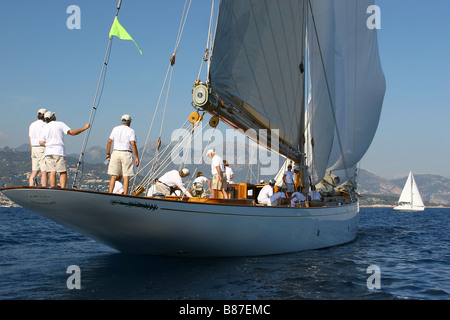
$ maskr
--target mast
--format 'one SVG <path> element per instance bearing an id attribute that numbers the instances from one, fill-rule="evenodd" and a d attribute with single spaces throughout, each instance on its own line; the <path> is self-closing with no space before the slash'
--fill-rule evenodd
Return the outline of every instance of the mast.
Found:
<path id="1" fill-rule="evenodd" d="M 306 37 L 307 15 L 307 8 L 308 2 L 304 1 L 303 15 L 303 19 L 304 23 L 302 33 L 302 38 L 304 42 L 302 46 L 304 49 L 302 52 L 301 63 L 299 66 L 299 70 L 302 74 L 304 88 L 303 92 L 301 109 L 300 118 L 300 125 L 299 134 L 300 138 L 299 143 L 299 150 L 302 156 L 300 162 L 300 176 L 302 187 L 308 186 L 305 180 L 306 176 L 305 141 L 305 123 L 306 99 L 307 95 L 306 94 L 308 86 L 306 79 L 307 62 L 306 43 Z"/>
<path id="2" fill-rule="evenodd" d="M 414 199 L 413 197 L 414 193 L 413 189 L 414 185 L 414 178 L 411 171 L 410 170 L 410 174 L 409 172 L 411 179 L 410 178 L 411 182 L 411 202 L 410 204 L 412 209 L 414 206 Z"/>

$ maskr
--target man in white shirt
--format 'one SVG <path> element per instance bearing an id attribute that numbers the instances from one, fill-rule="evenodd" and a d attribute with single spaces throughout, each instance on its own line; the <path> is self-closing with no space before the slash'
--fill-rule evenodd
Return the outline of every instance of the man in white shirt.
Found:
<path id="1" fill-rule="evenodd" d="M 234 178 L 234 174 L 232 168 L 229 167 L 229 163 L 225 160 L 223 160 L 225 166 L 225 170 L 227 179 L 227 184 L 229 184 L 233 183 L 232 180 Z"/>
<path id="2" fill-rule="evenodd" d="M 32 170 L 31 174 L 29 178 L 29 186 L 35 186 L 35 179 L 41 171 L 41 186 L 46 187 L 47 185 L 47 173 L 44 168 L 45 147 L 40 145 L 40 139 L 42 134 L 42 130 L 46 123 L 44 120 L 44 115 L 47 110 L 43 108 L 38 110 L 37 115 L 38 120 L 37 120 L 30 124 L 29 129 L 29 140 L 31 151 L 32 166 Z"/>
<path id="3" fill-rule="evenodd" d="M 133 153 L 135 157 L 135 166 L 139 167 L 139 157 L 136 143 L 137 141 L 135 131 L 130 127 L 131 121 L 131 117 L 126 114 L 121 117 L 122 124 L 113 128 L 107 144 L 107 153 L 106 158 L 110 160 L 108 168 L 108 173 L 111 177 L 109 187 L 109 192 L 112 193 L 118 176 L 122 174 L 123 180 L 124 194 L 128 194 L 129 184 L 129 178 L 134 175 L 134 171 L 132 155 Z M 111 156 L 111 147 L 114 141 L 113 152 Z"/>
<path id="4" fill-rule="evenodd" d="M 193 196 L 205 198 L 206 196 L 206 192 L 211 190 L 211 184 L 210 180 L 205 177 L 204 177 L 202 172 L 198 172 L 194 181 L 193 182 Z M 206 191 L 205 189 L 205 183 L 208 183 L 208 188 Z"/>
<path id="5" fill-rule="evenodd" d="M 75 136 L 83 132 L 89 128 L 91 124 L 86 123 L 84 127 L 79 129 L 73 130 L 63 122 L 56 120 L 55 112 L 47 111 L 44 116 L 44 118 L 47 123 L 43 128 L 40 140 L 40 145 L 45 147 L 45 169 L 49 174 L 49 179 L 50 187 L 55 188 L 56 186 L 56 174 L 59 173 L 60 177 L 60 187 L 65 189 L 67 181 L 67 172 L 66 155 L 64 143 L 64 135 L 70 135 Z"/>
<path id="6" fill-rule="evenodd" d="M 257 203 L 270 206 L 270 198 L 273 194 L 273 189 L 275 182 L 274 180 L 270 180 L 269 183 L 270 184 L 265 185 L 260 191 L 257 198 Z"/>
<path id="7" fill-rule="evenodd" d="M 295 191 L 294 184 L 294 179 L 293 181 L 294 176 L 294 172 L 292 170 L 292 166 L 293 165 L 289 164 L 286 171 L 283 176 L 283 182 L 286 186 L 287 188 L 287 192 L 291 193 Z"/>
<path id="8" fill-rule="evenodd" d="M 156 183 L 156 193 L 160 193 L 164 195 L 170 195 L 172 190 L 170 189 L 177 189 L 181 190 L 182 194 L 186 195 L 187 197 L 191 197 L 190 192 L 185 188 L 183 183 L 182 178 L 186 177 L 190 174 L 189 169 L 185 168 L 179 171 L 175 170 L 170 171 L 166 173 L 161 177 L 160 177 Z"/>
<path id="9" fill-rule="evenodd" d="M 320 206 L 323 204 L 321 195 L 316 189 L 314 185 L 311 185 L 311 190 L 308 194 L 308 199 L 310 207 L 311 206 Z"/>
<path id="10" fill-rule="evenodd" d="M 215 154 L 215 150 L 209 149 L 207 155 L 211 160 L 211 171 L 213 176 L 212 185 L 211 198 L 219 198 L 219 191 L 221 191 L 224 199 L 228 199 L 228 196 L 226 192 L 227 185 L 225 167 L 222 158 Z"/>

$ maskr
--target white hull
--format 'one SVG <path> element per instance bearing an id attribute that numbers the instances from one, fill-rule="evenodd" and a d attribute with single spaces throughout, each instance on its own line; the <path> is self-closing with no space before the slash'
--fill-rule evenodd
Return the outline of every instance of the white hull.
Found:
<path id="1" fill-rule="evenodd" d="M 401 211 L 424 211 L 425 209 L 425 207 L 416 207 L 409 205 L 400 205 L 395 207 L 394 206 L 394 210 Z"/>
<path id="2" fill-rule="evenodd" d="M 332 207 L 300 208 L 248 206 L 228 204 L 213 204 L 108 194 L 95 192 L 66 189 L 53 189 L 34 187 L 15 187 L 1 190 L 11 200 L 24 207 L 86 236 L 125 253 L 176 256 L 182 255 L 204 257 L 247 256 L 278 254 L 328 247 L 352 241 L 356 238 L 359 215 L 359 203 Z"/>

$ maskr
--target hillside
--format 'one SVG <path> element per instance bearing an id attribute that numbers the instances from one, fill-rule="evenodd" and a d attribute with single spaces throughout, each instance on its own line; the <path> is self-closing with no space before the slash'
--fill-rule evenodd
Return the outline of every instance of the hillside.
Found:
<path id="1" fill-rule="evenodd" d="M 440 176 L 428 174 L 414 174 L 414 177 L 417 184 L 422 197 L 425 200 L 434 203 L 441 203 L 450 204 L 450 179 Z M 402 179 L 392 180 L 393 184 L 394 183 L 402 189 L 406 182 L 407 176 Z"/>
<path id="2" fill-rule="evenodd" d="M 390 202 L 392 205 L 396 203 L 407 179 L 407 176 L 401 179 L 389 180 L 384 179 L 369 172 L 364 170 L 360 170 L 358 181 L 358 192 L 362 195 L 371 195 L 372 197 L 383 198 L 382 203 Z M 438 175 L 424 174 L 414 174 L 414 176 L 423 200 L 426 206 L 432 204 L 439 204 L 450 205 L 450 179 Z M 389 200 L 388 197 L 394 198 Z"/>
<path id="3" fill-rule="evenodd" d="M 358 178 L 358 191 L 361 196 L 361 205 L 395 205 L 401 192 L 407 177 L 394 180 L 387 180 L 361 169 Z M 14 149 L 6 147 L 0 150 L 0 187 L 27 185 L 31 167 L 30 153 L 26 147 Z M 106 167 L 103 163 L 106 152 L 103 147 L 91 147 L 86 151 L 82 184 L 79 188 L 104 191 L 108 190 L 109 177 L 106 172 Z M 438 175 L 422 174 L 415 174 L 416 182 L 426 206 L 435 205 L 450 205 L 450 179 Z M 255 183 L 261 179 L 267 180 L 273 178 L 264 176 L 258 177 L 252 172 L 257 172 L 257 164 L 252 168 L 244 164 L 232 166 L 235 176 L 234 181 Z M 67 156 L 68 168 L 68 186 L 71 186 L 75 172 L 78 155 Z M 198 171 L 202 171 L 208 177 L 210 170 L 210 165 L 204 163 L 198 166 Z M 151 147 L 147 153 L 146 160 L 150 159 L 153 153 L 154 147 Z M 191 172 L 197 169 L 197 165 L 187 165 Z M 179 168 L 175 165 L 171 165 L 167 170 Z"/>
<path id="4" fill-rule="evenodd" d="M 22 152 L 6 147 L 0 150 L 0 187 L 15 186 L 23 186 L 28 185 L 28 179 L 31 172 L 31 164 L 30 151 Z M 87 188 L 102 191 L 108 190 L 107 185 L 109 181 L 109 177 L 106 173 L 105 166 L 103 163 L 99 164 L 85 162 L 84 166 L 83 183 L 79 188 Z M 68 174 L 68 186 L 71 186 L 76 169 L 76 164 L 79 158 L 67 156 Z"/>

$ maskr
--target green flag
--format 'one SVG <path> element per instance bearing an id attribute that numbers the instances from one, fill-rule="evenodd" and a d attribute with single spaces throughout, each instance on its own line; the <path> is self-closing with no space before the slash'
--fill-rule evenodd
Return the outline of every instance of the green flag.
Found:
<path id="1" fill-rule="evenodd" d="M 110 30 L 109 37 L 110 38 L 114 35 L 123 40 L 132 40 L 135 44 L 141 55 L 142 53 L 137 44 L 129 34 L 118 21 L 117 17 L 115 17 L 114 21 Z"/>

